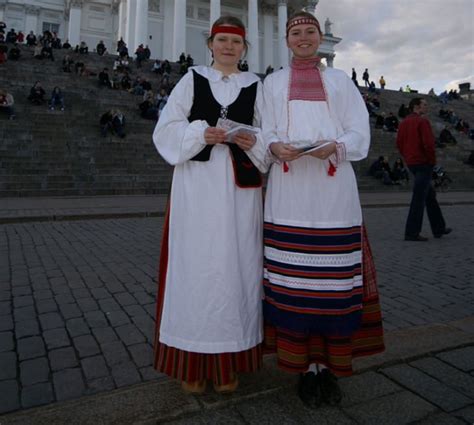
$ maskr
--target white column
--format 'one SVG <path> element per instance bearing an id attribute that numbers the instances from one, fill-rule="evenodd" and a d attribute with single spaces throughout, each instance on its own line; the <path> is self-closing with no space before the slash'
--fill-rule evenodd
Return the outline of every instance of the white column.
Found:
<path id="1" fill-rule="evenodd" d="M 135 25 L 137 6 L 137 0 L 127 0 L 126 11 L 126 18 L 127 18 L 125 26 L 125 36 L 124 40 L 128 48 L 129 56 L 133 56 L 135 43 Z"/>
<path id="2" fill-rule="evenodd" d="M 70 4 L 69 18 L 68 37 L 69 42 L 73 48 L 81 42 L 80 35 L 81 27 L 82 5 L 82 0 L 73 0 Z"/>
<path id="3" fill-rule="evenodd" d="M 4 21 L 5 9 L 5 7 L 6 3 L 0 3 L 0 21 Z M 36 31 L 35 32 L 36 34 Z"/>
<path id="4" fill-rule="evenodd" d="M 40 9 L 37 7 L 31 6 L 27 6 L 26 8 L 25 29 L 25 35 L 26 35 L 31 31 L 33 31 L 36 35 L 38 32 L 38 17 Z M 4 18 L 0 17 L 0 21 Z"/>
<path id="5" fill-rule="evenodd" d="M 148 44 L 148 0 L 137 0 L 136 6 L 137 5 L 135 24 L 135 43 L 133 53 L 140 43 L 144 45 Z"/>
<path id="6" fill-rule="evenodd" d="M 121 0 L 119 5 L 118 18 L 119 22 L 118 25 L 118 37 L 117 39 L 123 38 L 125 41 L 125 35 L 126 33 L 125 26 L 127 6 L 127 0 Z"/>
<path id="7" fill-rule="evenodd" d="M 273 53 L 273 44 L 274 40 L 273 29 L 274 28 L 273 23 L 273 16 L 267 13 L 263 15 L 264 31 L 264 47 L 263 45 L 264 53 L 263 51 L 264 57 L 264 61 L 262 69 L 266 69 L 270 64 L 273 68 L 275 66 L 274 62 Z"/>
<path id="8" fill-rule="evenodd" d="M 164 8 L 163 12 L 164 16 L 163 32 L 162 39 L 162 59 L 172 60 L 173 27 L 174 28 L 173 24 L 174 6 L 173 2 L 167 1 L 162 2 Z"/>
<path id="9" fill-rule="evenodd" d="M 260 72 L 259 53 L 259 42 L 258 19 L 258 0 L 248 0 L 248 38 L 250 45 L 248 56 L 249 71 L 254 72 Z"/>
<path id="10" fill-rule="evenodd" d="M 221 15 L 221 4 L 220 0 L 210 0 L 210 23 L 209 27 L 210 27 L 209 34 L 210 36 L 210 31 L 213 24 Z M 212 61 L 212 56 L 210 50 L 207 50 L 206 59 L 206 64 L 210 64 Z"/>
<path id="11" fill-rule="evenodd" d="M 287 1 L 279 1 L 278 8 L 278 43 L 279 61 L 279 65 L 283 67 L 288 66 L 289 62 L 289 54 L 286 42 L 286 22 L 288 18 L 287 5 Z"/>
<path id="12" fill-rule="evenodd" d="M 221 15 L 221 1 L 219 0 L 210 0 L 210 27 Z"/>
<path id="13" fill-rule="evenodd" d="M 171 61 L 177 61 L 179 57 L 182 52 L 186 52 L 186 0 L 174 0 L 173 27 L 172 50 Z"/>

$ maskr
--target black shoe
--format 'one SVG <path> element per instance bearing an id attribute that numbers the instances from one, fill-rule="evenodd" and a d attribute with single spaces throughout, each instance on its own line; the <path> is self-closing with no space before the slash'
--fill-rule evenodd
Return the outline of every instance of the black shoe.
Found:
<path id="1" fill-rule="evenodd" d="M 314 408 L 320 406 L 321 402 L 321 395 L 320 380 L 319 375 L 315 375 L 314 372 L 309 372 L 304 374 L 300 374 L 298 386 L 298 395 L 302 402 L 309 407 Z"/>
<path id="2" fill-rule="evenodd" d="M 420 235 L 413 236 L 409 235 L 405 235 L 405 241 L 428 241 L 428 238 Z"/>
<path id="3" fill-rule="evenodd" d="M 446 235 L 452 232 L 452 228 L 445 228 L 445 230 L 440 234 L 434 234 L 435 239 L 436 238 L 440 238 L 444 235 Z"/>
<path id="4" fill-rule="evenodd" d="M 337 381 L 337 377 L 328 370 L 330 369 L 323 369 L 318 375 L 320 379 L 321 392 L 323 401 L 332 406 L 336 405 L 340 403 L 342 399 L 342 392 L 339 386 Z"/>

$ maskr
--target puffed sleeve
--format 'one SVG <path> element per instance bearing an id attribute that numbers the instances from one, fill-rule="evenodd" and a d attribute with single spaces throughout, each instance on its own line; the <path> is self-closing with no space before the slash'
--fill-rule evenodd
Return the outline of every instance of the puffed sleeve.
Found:
<path id="1" fill-rule="evenodd" d="M 263 89 L 264 105 L 262 115 L 262 128 L 264 141 L 267 151 L 270 144 L 274 142 L 282 141 L 278 138 L 277 131 L 277 126 L 275 108 L 274 109 L 275 102 L 273 98 L 274 89 L 273 84 L 274 80 L 273 76 L 267 76 L 264 82 L 264 91 Z"/>
<path id="2" fill-rule="evenodd" d="M 256 142 L 254 146 L 246 152 L 249 157 L 254 164 L 262 173 L 266 173 L 271 163 L 271 159 L 261 130 L 256 136 Z M 254 109 L 254 115 L 253 126 L 259 128 L 262 126 L 262 114 L 264 107 L 263 84 L 258 82 L 256 99 Z"/>
<path id="3" fill-rule="evenodd" d="M 264 167 L 266 173 L 270 167 L 272 163 L 276 161 L 269 148 L 271 143 L 280 141 L 277 135 L 276 130 L 277 126 L 275 117 L 273 96 L 272 95 L 273 91 L 272 76 L 266 76 L 264 83 L 259 85 L 259 90 L 256 105 L 259 113 L 254 115 L 259 117 L 259 118 L 262 131 L 257 138 L 257 143 L 252 149 L 257 149 L 261 164 L 263 164 L 261 171 Z"/>
<path id="4" fill-rule="evenodd" d="M 153 141 L 160 155 L 171 165 L 176 165 L 184 162 L 192 158 L 202 150 L 206 145 L 204 137 L 204 132 L 209 125 L 203 120 L 196 120 L 190 123 L 188 117 L 192 108 L 194 91 L 193 76 L 191 71 L 184 75 L 175 87 L 170 95 L 166 105 L 161 113 L 153 134 Z"/>
<path id="5" fill-rule="evenodd" d="M 353 82 L 345 73 L 343 76 L 344 81 L 342 85 L 344 89 L 338 97 L 335 103 L 335 111 L 342 126 L 343 134 L 337 137 L 337 143 L 342 144 L 338 151 L 338 163 L 344 160 L 355 161 L 363 159 L 367 156 L 370 144 L 370 128 L 368 112 L 361 95 Z"/>

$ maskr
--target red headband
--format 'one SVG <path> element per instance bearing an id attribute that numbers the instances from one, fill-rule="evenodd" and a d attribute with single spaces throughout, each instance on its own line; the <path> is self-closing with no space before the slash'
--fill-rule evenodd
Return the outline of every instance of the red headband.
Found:
<path id="1" fill-rule="evenodd" d="M 308 24 L 315 25 L 318 29 L 318 30 L 321 34 L 320 24 L 316 18 L 302 17 L 297 17 L 288 22 L 286 29 L 287 35 L 292 27 L 302 24 Z"/>
<path id="2" fill-rule="evenodd" d="M 226 25 L 214 25 L 211 30 L 211 36 L 213 36 L 218 33 L 225 33 L 234 34 L 242 36 L 243 39 L 245 39 L 245 29 L 234 26 Z"/>

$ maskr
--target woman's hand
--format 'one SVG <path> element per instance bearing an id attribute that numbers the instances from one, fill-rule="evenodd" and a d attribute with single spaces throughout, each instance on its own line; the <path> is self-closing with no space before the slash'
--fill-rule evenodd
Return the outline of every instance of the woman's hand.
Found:
<path id="1" fill-rule="evenodd" d="M 256 138 L 254 134 L 237 133 L 232 139 L 242 150 L 246 151 L 250 149 L 254 146 L 256 142 Z"/>
<path id="2" fill-rule="evenodd" d="M 336 152 L 336 142 L 332 142 L 327 145 L 308 154 L 314 157 L 322 160 L 326 160 L 328 158 L 333 154 Z"/>
<path id="3" fill-rule="evenodd" d="M 225 133 L 226 133 L 224 129 L 213 127 L 207 127 L 204 133 L 204 137 L 206 144 L 214 145 L 217 144 L 222 143 L 225 141 L 226 137 Z"/>
<path id="4" fill-rule="evenodd" d="M 275 142 L 270 144 L 270 150 L 279 160 L 287 162 L 296 159 L 300 154 L 302 151 L 290 145 L 283 142 Z"/>

